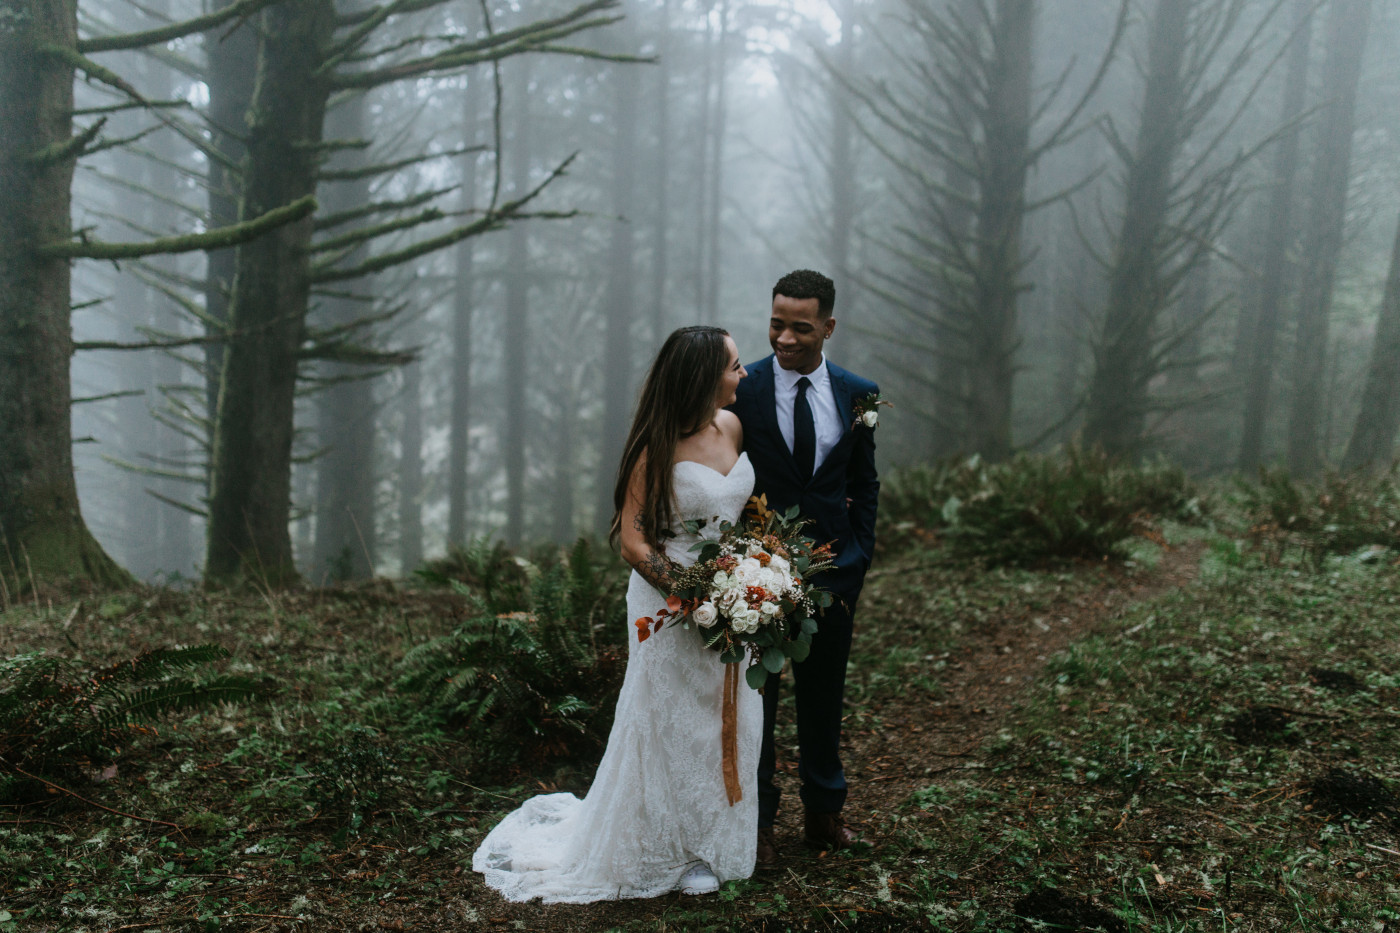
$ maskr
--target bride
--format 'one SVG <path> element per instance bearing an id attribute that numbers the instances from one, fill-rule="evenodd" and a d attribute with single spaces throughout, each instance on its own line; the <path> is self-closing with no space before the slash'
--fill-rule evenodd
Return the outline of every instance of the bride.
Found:
<path id="1" fill-rule="evenodd" d="M 633 569 L 627 593 L 629 658 L 608 743 L 591 788 L 582 801 L 569 792 L 534 796 L 488 833 L 473 857 L 473 868 L 508 900 L 580 903 L 606 899 L 650 897 L 677 890 L 696 895 L 716 891 L 722 881 L 750 876 L 755 864 L 757 828 L 756 769 L 761 737 L 762 703 L 756 691 L 739 690 L 737 762 L 743 796 L 730 806 L 722 777 L 721 718 L 724 669 L 716 652 L 705 649 L 695 632 L 669 625 L 639 644 L 633 621 L 663 608 L 674 568 L 694 563 L 697 538 L 716 536 L 720 520 L 737 521 L 751 493 L 755 476 L 743 449 L 739 418 L 725 410 L 745 373 L 732 338 L 718 327 L 696 326 L 678 329 L 666 340 L 646 378 L 617 477 L 612 537 Z M 698 537 L 684 532 L 683 521 L 705 519 Z"/>

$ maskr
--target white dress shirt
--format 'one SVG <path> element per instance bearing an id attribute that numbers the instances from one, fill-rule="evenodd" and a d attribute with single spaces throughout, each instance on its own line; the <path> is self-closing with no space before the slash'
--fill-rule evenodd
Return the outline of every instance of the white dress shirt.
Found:
<path id="1" fill-rule="evenodd" d="M 827 456 L 843 436 L 844 430 L 827 367 L 827 362 L 823 353 L 821 364 L 806 376 L 811 384 L 807 391 L 807 399 L 813 415 L 816 441 L 813 474 L 819 469 Z M 773 365 L 775 388 L 775 405 L 779 429 L 789 450 L 794 447 L 794 407 L 797 391 L 797 384 L 804 374 L 784 369 L 775 359 Z"/>

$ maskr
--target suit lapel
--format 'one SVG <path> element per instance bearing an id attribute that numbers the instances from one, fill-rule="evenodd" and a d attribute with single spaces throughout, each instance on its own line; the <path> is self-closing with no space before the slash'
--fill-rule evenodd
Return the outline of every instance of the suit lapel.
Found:
<path id="1" fill-rule="evenodd" d="M 852 392 L 844 371 L 832 364 L 828 363 L 828 375 L 836 403 L 837 415 L 841 422 L 841 436 L 816 472 L 820 473 L 838 462 L 844 463 L 845 457 L 840 455 L 848 441 L 853 423 L 853 405 Z"/>

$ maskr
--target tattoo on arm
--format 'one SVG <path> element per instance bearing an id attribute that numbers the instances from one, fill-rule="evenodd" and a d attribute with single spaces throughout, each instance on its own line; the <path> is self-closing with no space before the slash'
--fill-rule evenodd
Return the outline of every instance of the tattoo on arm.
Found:
<path id="1" fill-rule="evenodd" d="M 645 580 L 662 593 L 669 595 L 672 591 L 673 586 L 671 562 L 661 554 L 653 550 L 634 567 Z"/>

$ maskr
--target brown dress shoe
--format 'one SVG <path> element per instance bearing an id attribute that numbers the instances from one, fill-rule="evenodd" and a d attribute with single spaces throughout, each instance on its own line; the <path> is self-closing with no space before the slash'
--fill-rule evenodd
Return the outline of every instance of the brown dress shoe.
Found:
<path id="1" fill-rule="evenodd" d="M 848 848 L 862 841 L 858 835 L 846 826 L 840 813 L 818 813 L 808 810 L 805 815 L 805 824 L 804 839 L 809 846 L 825 850 L 838 850 Z"/>
<path id="2" fill-rule="evenodd" d="M 773 826 L 758 827 L 757 838 L 757 849 L 756 860 L 758 865 L 770 866 L 777 862 L 777 848 Z"/>

